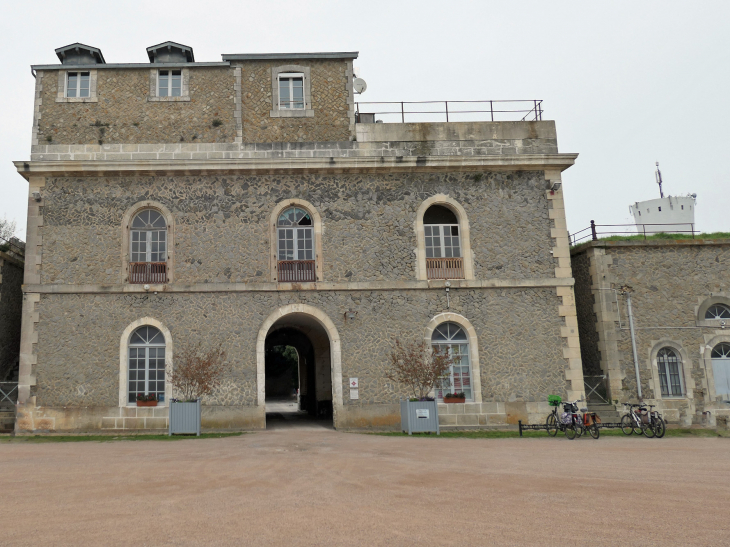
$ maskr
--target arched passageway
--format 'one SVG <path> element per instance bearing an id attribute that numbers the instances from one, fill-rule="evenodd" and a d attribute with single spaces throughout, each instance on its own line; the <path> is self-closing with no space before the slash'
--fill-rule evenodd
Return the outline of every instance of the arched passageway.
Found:
<path id="1" fill-rule="evenodd" d="M 322 319 L 302 311 L 294 311 L 275 317 L 265 332 L 266 322 L 262 328 L 263 342 L 263 356 L 259 352 L 259 360 L 263 357 L 263 378 L 259 377 L 259 389 L 263 388 L 263 403 L 266 408 L 267 428 L 316 421 L 321 424 L 333 425 L 333 355 L 330 331 L 322 323 Z"/>

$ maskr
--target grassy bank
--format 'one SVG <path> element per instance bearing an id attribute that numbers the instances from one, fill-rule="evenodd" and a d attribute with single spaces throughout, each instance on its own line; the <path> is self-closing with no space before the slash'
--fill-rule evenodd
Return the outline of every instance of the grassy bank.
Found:
<path id="1" fill-rule="evenodd" d="M 191 435 L 177 435 L 169 436 L 164 434 L 114 435 L 49 435 L 9 436 L 11 435 L 0 436 L 0 443 L 55 443 L 78 442 L 106 442 L 129 441 L 175 441 L 201 439 L 221 438 L 239 436 L 243 434 L 242 432 L 231 432 L 229 433 L 204 433 L 199 436 Z"/>
<path id="2" fill-rule="evenodd" d="M 420 433 L 411 435 L 412 437 L 445 438 L 495 439 L 506 438 L 519 438 L 519 432 L 512 430 L 470 430 L 465 431 L 442 431 L 441 435 Z M 666 431 L 665 437 L 700 437 L 704 438 L 713 437 L 730 438 L 730 432 L 711 429 L 677 429 L 671 428 Z M 600 436 L 617 436 L 629 439 L 646 438 L 642 436 L 634 435 L 628 436 L 624 435 L 620 429 L 601 429 Z M 523 438 L 550 438 L 545 431 L 523 431 Z M 400 432 L 373 432 L 368 434 L 396 437 L 408 437 L 408 435 Z M 565 437 L 564 433 L 559 432 L 558 437 Z"/>

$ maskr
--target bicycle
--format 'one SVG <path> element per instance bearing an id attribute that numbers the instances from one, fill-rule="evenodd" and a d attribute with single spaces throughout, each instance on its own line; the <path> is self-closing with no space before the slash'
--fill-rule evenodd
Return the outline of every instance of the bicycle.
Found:
<path id="1" fill-rule="evenodd" d="M 577 404 L 580 400 L 563 403 L 563 414 L 559 417 L 557 411 L 559 405 L 561 404 L 562 400 L 559 396 L 549 396 L 548 403 L 555 408 L 548 416 L 546 420 L 546 429 L 549 436 L 556 437 L 558 430 L 563 431 L 568 439 L 572 440 L 582 435 L 585 429 L 583 425 L 583 421 L 581 416 L 578 412 Z"/>
<path id="2" fill-rule="evenodd" d="M 651 410 L 657 406 L 655 405 L 649 405 L 648 419 L 649 418 L 648 428 L 652 430 L 653 434 L 652 436 L 656 438 L 662 438 L 666 431 L 666 427 L 665 423 L 663 419 L 660 415 L 658 411 Z"/>
<path id="3" fill-rule="evenodd" d="M 638 404 L 622 403 L 627 409 L 627 413 L 621 419 L 621 430 L 626 435 L 630 435 L 633 433 L 638 435 L 642 434 L 648 438 L 655 437 L 660 438 L 664 436 L 666 429 L 665 423 L 657 411 L 651 411 L 650 408 L 654 408 L 657 405 L 647 405 L 643 403 Z"/>
<path id="4" fill-rule="evenodd" d="M 601 421 L 597 414 L 592 412 L 588 412 L 587 409 L 580 409 L 583 413 L 583 424 L 585 428 L 594 439 L 598 439 L 600 435 L 600 430 L 598 425 Z"/>

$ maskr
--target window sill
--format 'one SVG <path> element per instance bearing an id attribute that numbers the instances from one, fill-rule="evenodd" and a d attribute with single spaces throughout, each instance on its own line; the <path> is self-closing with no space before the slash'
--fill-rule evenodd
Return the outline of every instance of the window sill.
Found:
<path id="1" fill-rule="evenodd" d="M 730 319 L 726 320 L 718 319 L 703 319 L 701 320 L 697 320 L 696 323 L 698 327 L 702 327 L 715 328 L 722 329 L 730 327 Z M 723 323 L 725 324 L 723 327 Z"/>
<path id="2" fill-rule="evenodd" d="M 181 96 L 167 97 L 147 96 L 147 102 L 190 102 L 192 99 L 188 96 Z"/>
<path id="3" fill-rule="evenodd" d="M 98 103 L 98 97 L 56 97 L 55 102 L 58 103 Z"/>
<path id="4" fill-rule="evenodd" d="M 270 110 L 270 117 L 275 118 L 293 118 L 310 117 L 314 117 L 314 111 L 309 109 L 283 109 L 279 110 Z"/>

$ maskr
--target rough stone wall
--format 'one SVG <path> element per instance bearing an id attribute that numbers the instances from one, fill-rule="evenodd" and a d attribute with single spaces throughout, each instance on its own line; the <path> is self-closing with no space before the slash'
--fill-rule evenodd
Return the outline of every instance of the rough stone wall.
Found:
<path id="1" fill-rule="evenodd" d="M 583 370 L 586 375 L 598 375 L 602 374 L 600 363 L 601 357 L 599 349 L 599 337 L 596 328 L 597 319 L 594 309 L 595 297 L 591 290 L 593 281 L 590 270 L 590 258 L 586 252 L 571 256 L 572 271 L 575 281 L 574 291 L 576 303 Z"/>
<path id="2" fill-rule="evenodd" d="M 17 364 L 20 348 L 21 320 L 22 302 L 23 265 L 0 252 L 0 381 L 17 377 Z"/>
<path id="3" fill-rule="evenodd" d="M 639 366 L 644 399 L 660 398 L 660 393 L 655 392 L 650 352 L 658 344 L 672 343 L 684 351 L 683 366 L 688 373 L 683 376 L 688 399 L 663 399 L 662 404 L 671 422 L 701 423 L 706 403 L 705 393 L 706 380 L 705 363 L 698 349 L 706 343 L 706 338 L 726 333 L 717 327 L 697 327 L 696 309 L 701 301 L 710 297 L 710 293 L 727 292 L 730 288 L 727 273 L 730 267 L 730 243 L 681 245 L 668 241 L 661 244 L 608 245 L 604 248 L 607 256 L 605 273 L 616 288 L 627 284 L 633 288 L 632 301 Z M 623 393 L 612 395 L 623 400 L 636 399 L 636 380 L 625 299 L 620 298 L 623 330 L 615 329 L 622 380 Z M 577 299 L 577 306 L 580 317 L 585 300 Z M 579 271 L 574 260 L 574 271 L 578 282 Z"/>
<path id="4" fill-rule="evenodd" d="M 305 303 L 320 309 L 334 322 L 341 340 L 343 384 L 352 376 L 360 379 L 360 400 L 349 401 L 347 385 L 343 385 L 344 406 L 395 403 L 404 392 L 383 377 L 393 338 L 421 339 L 431 317 L 448 310 L 443 290 L 395 290 L 389 291 L 196 294 L 98 295 L 42 295 L 40 305 L 36 402 L 43 407 L 118 406 L 119 353 L 121 333 L 132 322 L 143 317 L 155 317 L 170 330 L 175 348 L 184 343 L 222 343 L 228 355 L 229 368 L 221 388 L 204 404 L 223 405 L 256 405 L 256 340 L 263 321 L 279 307 L 294 303 Z M 565 394 L 563 346 L 560 330 L 563 322 L 556 312 L 560 301 L 554 289 L 498 290 L 494 289 L 452 290 L 449 311 L 461 314 L 473 323 L 478 337 L 483 401 L 544 401 L 549 393 Z M 344 313 L 348 308 L 358 312 L 356 321 L 345 322 Z"/>
<path id="5" fill-rule="evenodd" d="M 554 276 L 554 260 L 550 254 L 552 244 L 542 172 L 488 173 L 325 175 L 66 178 L 49 179 L 44 189 L 44 209 L 42 283 L 106 284 L 123 282 L 121 258 L 122 216 L 129 207 L 144 200 L 156 200 L 170 209 L 175 219 L 175 280 L 180 283 L 269 281 L 269 225 L 272 209 L 283 199 L 298 198 L 312 203 L 323 219 L 323 281 L 415 280 L 415 214 L 422 201 L 433 195 L 444 192 L 462 204 L 469 218 L 476 278 L 524 279 Z"/>
<path id="6" fill-rule="evenodd" d="M 150 83 L 150 68 L 130 69 L 107 69 L 97 70 L 97 103 L 56 103 L 58 72 L 45 70 L 43 74 L 38 140 L 41 145 L 70 144 L 110 144 L 198 143 L 232 143 L 237 135 L 234 114 L 234 80 L 233 69 L 229 67 L 191 67 L 189 85 L 190 101 L 172 102 L 148 102 Z M 214 120 L 220 120 L 221 125 L 213 127 Z M 107 159 L 125 159 L 123 156 Z"/>
<path id="7" fill-rule="evenodd" d="M 352 135 L 348 99 L 349 94 L 348 87 L 350 77 L 346 73 L 348 64 L 344 59 L 334 60 L 262 61 L 249 61 L 232 64 L 241 67 L 243 142 L 248 143 L 319 141 L 349 141 Z M 311 102 L 315 117 L 275 118 L 270 117 L 272 107 L 271 69 L 288 64 L 296 64 L 310 67 L 311 89 Z"/>

